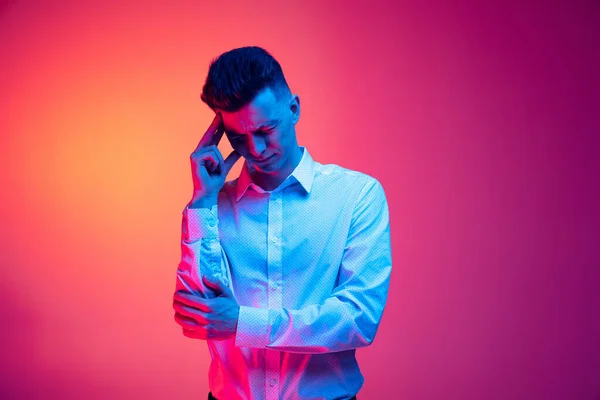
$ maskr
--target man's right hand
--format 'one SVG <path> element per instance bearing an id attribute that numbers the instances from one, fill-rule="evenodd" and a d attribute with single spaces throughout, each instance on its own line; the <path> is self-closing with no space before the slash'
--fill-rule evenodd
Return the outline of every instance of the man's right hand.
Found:
<path id="1" fill-rule="evenodd" d="M 224 185 L 227 174 L 235 163 L 241 156 L 236 150 L 232 151 L 225 161 L 217 147 L 217 146 L 223 135 L 224 131 L 221 114 L 217 112 L 216 116 L 193 152 L 190 157 L 193 182 L 193 195 L 189 206 L 193 208 L 204 207 L 209 208 L 217 204 L 218 193 Z"/>

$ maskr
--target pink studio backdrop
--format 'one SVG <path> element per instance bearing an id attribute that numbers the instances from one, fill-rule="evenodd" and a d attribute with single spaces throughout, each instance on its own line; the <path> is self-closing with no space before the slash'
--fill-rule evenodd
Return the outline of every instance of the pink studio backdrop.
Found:
<path id="1" fill-rule="evenodd" d="M 189 157 L 213 115 L 198 98 L 211 58 L 230 48 L 253 44 L 266 47 L 281 61 L 293 91 L 301 96 L 302 116 L 297 128 L 300 145 L 307 146 L 316 160 L 366 172 L 382 181 L 389 200 L 394 263 L 388 303 L 374 344 L 357 352 L 366 381 L 359 399 L 600 399 L 599 162 L 599 5 L 594 1 L 539 5 L 476 3 L 416 5 L 412 2 L 216 2 L 24 1 L 0 2 L 0 143 L 1 153 L 0 242 L 0 397 L 60 399 L 206 399 L 209 355 L 205 343 L 185 338 L 174 321 L 171 303 L 179 252 L 181 210 L 191 195 Z M 241 161 L 230 174 L 230 180 L 239 174 Z"/>

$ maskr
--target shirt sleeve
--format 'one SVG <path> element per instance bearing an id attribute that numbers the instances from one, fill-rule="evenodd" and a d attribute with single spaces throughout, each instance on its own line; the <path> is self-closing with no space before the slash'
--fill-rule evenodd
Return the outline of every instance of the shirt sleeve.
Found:
<path id="1" fill-rule="evenodd" d="M 231 278 L 227 256 L 221 246 L 219 238 L 218 225 L 218 206 L 216 205 L 211 208 L 191 208 L 187 205 L 182 212 L 181 250 L 181 260 L 178 266 L 176 276 L 176 291 L 181 290 L 200 295 L 206 298 L 212 298 L 216 296 L 213 290 L 203 285 L 202 276 L 220 280 L 226 285 L 230 287 Z"/>
<path id="2" fill-rule="evenodd" d="M 321 353 L 334 352 L 364 347 L 371 344 L 377 331 L 386 302 L 392 266 L 389 215 L 386 197 L 382 186 L 376 179 L 370 179 L 360 192 L 353 213 L 352 220 L 339 272 L 338 284 L 324 303 L 312 305 L 299 309 L 280 308 L 276 309 L 263 309 L 244 306 L 240 306 L 240 310 L 236 338 L 236 346 L 243 347 L 263 348 L 298 353 Z"/>

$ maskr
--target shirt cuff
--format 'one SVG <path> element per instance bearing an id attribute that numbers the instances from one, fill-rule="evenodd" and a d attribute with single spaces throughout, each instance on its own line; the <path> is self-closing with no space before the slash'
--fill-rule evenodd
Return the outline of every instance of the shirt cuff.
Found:
<path id="1" fill-rule="evenodd" d="M 257 308 L 244 306 L 240 306 L 237 328 L 235 343 L 236 348 L 237 347 L 266 348 L 268 341 L 268 322 L 269 310 L 267 309 Z"/>
<path id="2" fill-rule="evenodd" d="M 189 208 L 187 205 L 182 212 L 183 216 L 182 227 L 183 237 L 185 240 L 192 241 L 204 238 L 211 238 L 218 237 L 218 206 L 216 205 L 210 209 L 206 208 Z"/>

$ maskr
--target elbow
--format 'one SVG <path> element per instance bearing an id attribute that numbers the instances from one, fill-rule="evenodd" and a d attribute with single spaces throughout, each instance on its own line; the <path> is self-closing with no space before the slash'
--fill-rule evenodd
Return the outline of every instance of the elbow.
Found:
<path id="1" fill-rule="evenodd" d="M 374 339 L 376 333 L 377 327 L 370 326 L 366 327 L 362 327 L 356 326 L 356 329 L 353 330 L 351 336 L 347 342 L 352 344 L 351 348 L 360 348 L 367 347 L 371 345 Z"/>
<path id="2" fill-rule="evenodd" d="M 380 318 L 364 318 L 355 322 L 355 329 L 353 330 L 355 337 L 353 338 L 359 346 L 356 347 L 365 347 L 370 346 L 373 342 L 378 331 L 380 323 Z"/>

